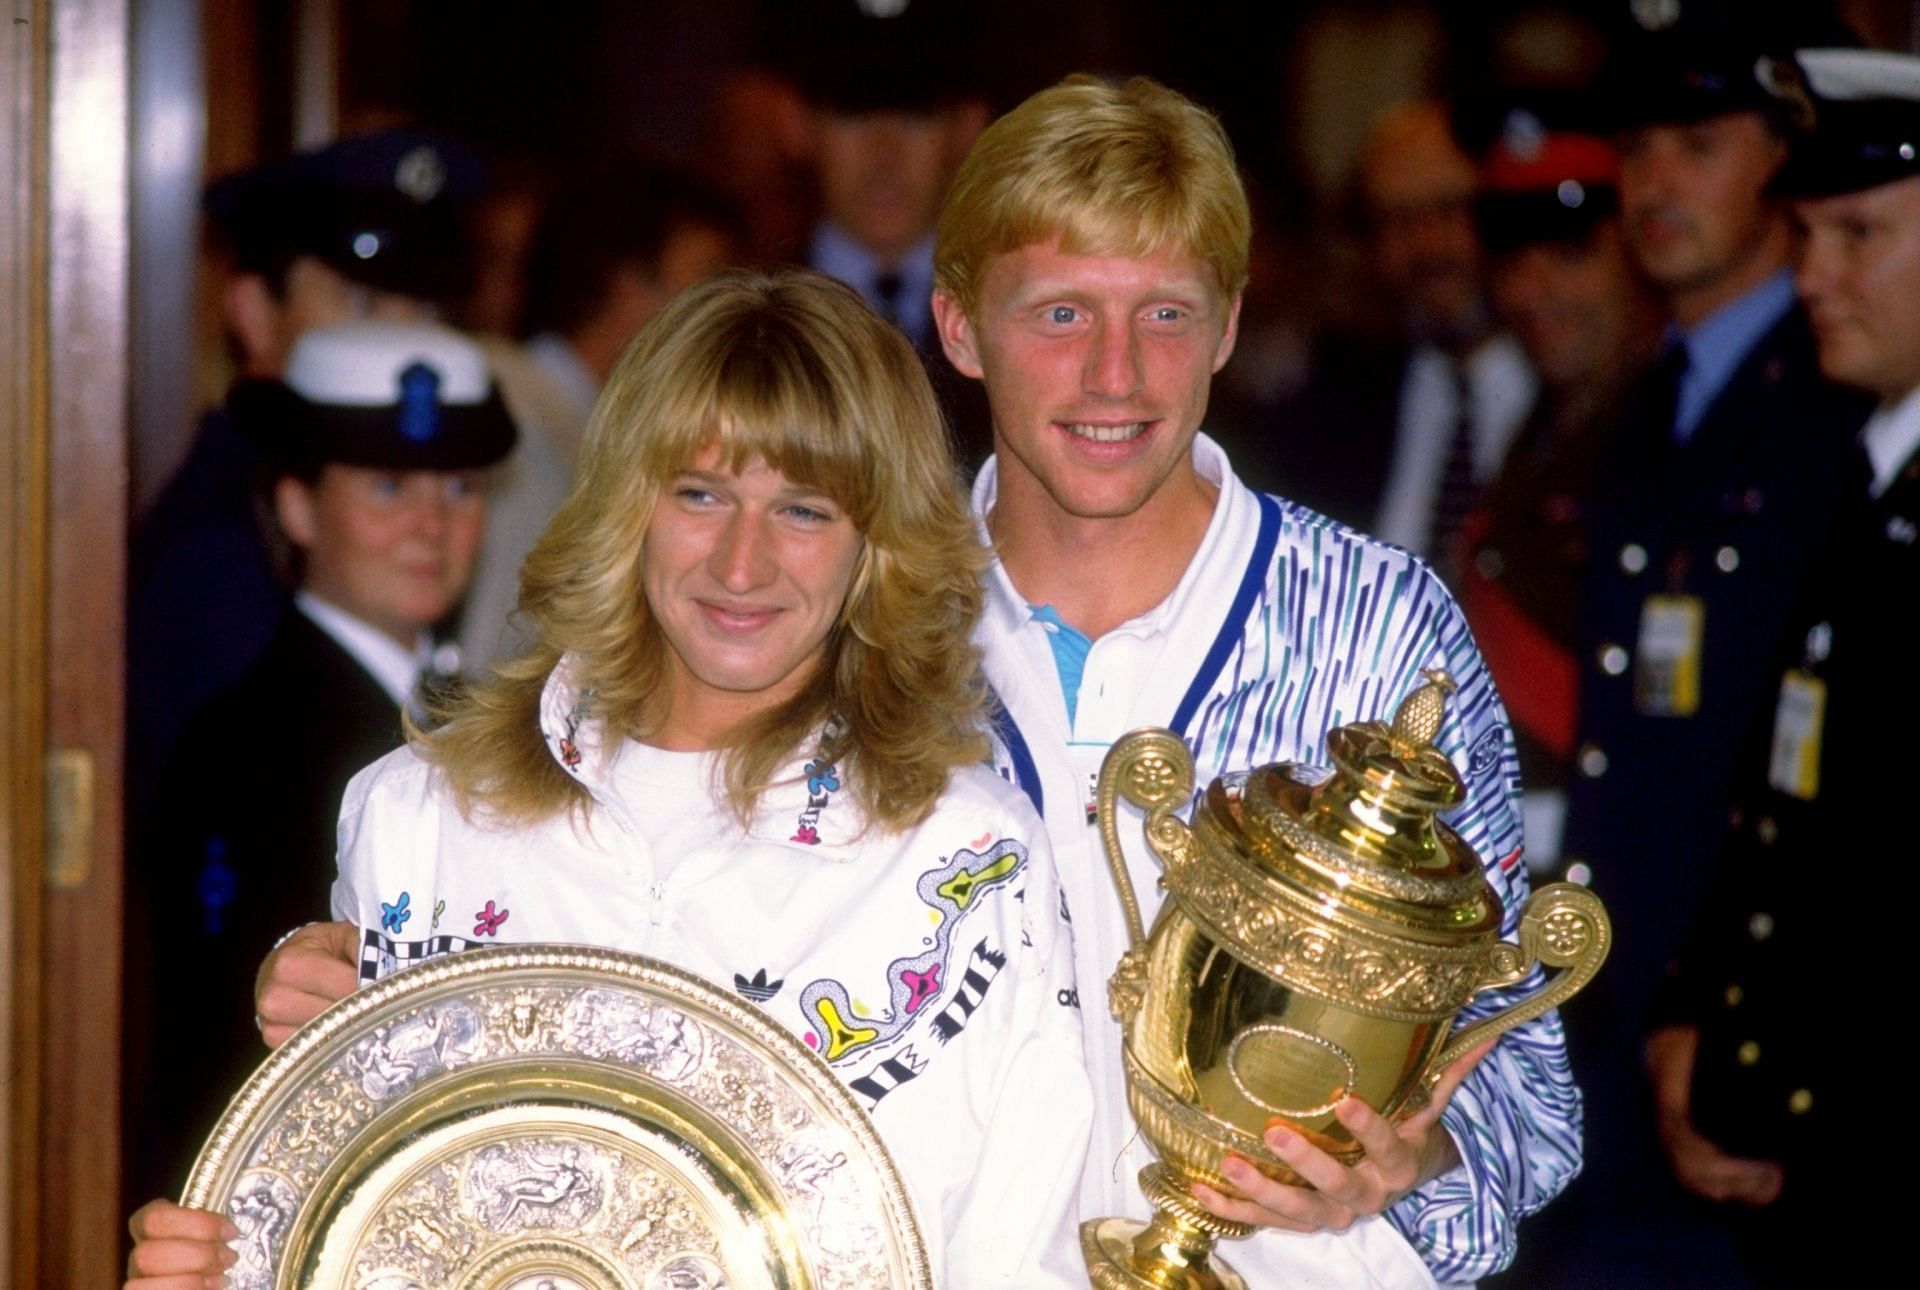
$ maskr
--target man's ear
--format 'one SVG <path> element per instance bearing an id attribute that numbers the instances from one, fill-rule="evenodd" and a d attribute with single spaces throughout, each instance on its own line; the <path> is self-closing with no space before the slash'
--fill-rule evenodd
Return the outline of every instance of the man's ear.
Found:
<path id="1" fill-rule="evenodd" d="M 943 349 L 953 367 L 963 375 L 976 379 L 983 379 L 983 370 L 971 321 L 957 300 L 942 288 L 935 288 L 932 297 L 932 306 L 938 335 Z"/>
<path id="2" fill-rule="evenodd" d="M 273 497 L 276 516 L 282 529 L 293 543 L 304 551 L 312 549 L 317 535 L 317 520 L 313 488 L 291 476 L 283 476 L 275 481 Z"/>
<path id="3" fill-rule="evenodd" d="M 1211 370 L 1217 374 L 1224 366 L 1230 358 L 1237 342 L 1237 331 L 1243 297 L 1243 292 L 1234 296 L 1230 304 L 1226 325 L 1221 339 L 1216 349 Z"/>
<path id="4" fill-rule="evenodd" d="M 222 298 L 225 321 L 239 348 L 246 376 L 278 377 L 284 357 L 280 352 L 283 308 L 264 276 L 256 273 L 239 273 L 228 279 Z"/>

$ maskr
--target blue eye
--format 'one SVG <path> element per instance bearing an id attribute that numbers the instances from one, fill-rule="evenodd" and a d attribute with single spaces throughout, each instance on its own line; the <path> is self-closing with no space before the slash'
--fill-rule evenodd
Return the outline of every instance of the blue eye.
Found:
<path id="1" fill-rule="evenodd" d="M 1153 321 L 1162 322 L 1179 322 L 1184 315 L 1184 311 L 1177 307 L 1171 306 L 1163 306 L 1150 312 L 1149 316 Z"/>
<path id="2" fill-rule="evenodd" d="M 403 481 L 398 475 L 388 474 L 382 474 L 373 481 L 373 490 L 376 496 L 385 499 L 393 498 L 399 496 L 403 488 Z"/>
<path id="3" fill-rule="evenodd" d="M 1048 321 L 1057 324 L 1069 324 L 1075 321 L 1078 315 L 1077 311 L 1073 306 L 1058 305 L 1050 308 L 1047 312 Z"/>

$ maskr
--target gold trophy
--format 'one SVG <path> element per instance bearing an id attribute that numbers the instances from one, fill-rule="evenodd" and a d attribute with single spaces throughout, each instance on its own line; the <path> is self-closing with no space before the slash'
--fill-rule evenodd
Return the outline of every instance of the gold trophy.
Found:
<path id="1" fill-rule="evenodd" d="M 1109 985 L 1111 1008 L 1126 1032 L 1124 1059 L 1130 1110 L 1161 1161 L 1142 1170 L 1139 1182 L 1156 1211 L 1150 1224 L 1109 1217 L 1082 1224 L 1082 1244 L 1095 1287 L 1189 1290 L 1245 1285 L 1210 1255 L 1215 1239 L 1254 1230 L 1205 1211 L 1190 1195 L 1195 1182 L 1238 1196 L 1218 1169 L 1226 1152 L 1238 1153 L 1275 1180 L 1306 1186 L 1261 1140 L 1278 1120 L 1346 1163 L 1364 1153 L 1332 1113 L 1342 1098 L 1358 1097 L 1390 1119 L 1421 1107 L 1443 1068 L 1475 1046 L 1564 1002 L 1590 980 L 1607 953 L 1611 929 L 1600 901 L 1583 887 L 1560 882 L 1536 891 L 1525 909 L 1518 946 L 1499 939 L 1502 910 L 1474 852 L 1435 816 L 1464 799 L 1464 782 L 1434 742 L 1453 683 L 1432 670 L 1387 725 L 1374 721 L 1339 727 L 1327 739 L 1334 773 L 1315 785 L 1296 766 L 1268 765 L 1251 772 L 1236 793 L 1216 779 L 1186 824 L 1175 813 L 1194 792 L 1193 763 L 1181 739 L 1164 730 L 1135 731 L 1115 744 L 1103 763 L 1096 798 L 1103 840 L 1128 919 L 1131 943 Z M 1118 798 L 1147 810 L 1145 837 L 1162 861 L 1168 897 L 1148 938 L 1119 844 Z M 1522 981 L 1537 962 L 1564 969 L 1519 1003 L 1453 1034 L 1452 1019 L 1477 992 Z"/>

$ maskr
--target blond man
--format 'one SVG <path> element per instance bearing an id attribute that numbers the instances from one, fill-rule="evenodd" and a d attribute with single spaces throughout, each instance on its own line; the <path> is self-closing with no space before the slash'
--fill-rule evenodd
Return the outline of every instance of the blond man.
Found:
<path id="1" fill-rule="evenodd" d="M 1193 750 L 1201 780 L 1275 760 L 1319 761 L 1331 726 L 1384 713 L 1427 667 L 1445 667 L 1460 684 L 1442 739 L 1471 793 L 1451 822 L 1485 859 L 1512 933 L 1525 892 L 1511 735 L 1462 616 L 1436 578 L 1412 557 L 1238 482 L 1220 449 L 1199 432 L 1212 376 L 1231 355 L 1248 264 L 1249 209 L 1228 143 L 1216 121 L 1180 95 L 1143 78 L 1118 87 L 1078 76 L 1034 96 L 986 130 L 958 175 L 937 235 L 935 310 L 943 346 L 958 370 L 985 381 L 997 449 L 974 486 L 975 511 L 995 552 L 979 639 L 1001 704 L 1000 763 L 1044 811 L 1070 909 L 1097 1117 L 1082 1198 L 1083 1216 L 1147 1212 L 1133 1175 L 1152 1158 L 1125 1111 L 1119 1029 L 1105 1010 L 1102 986 L 1126 944 L 1121 909 L 1089 818 L 1092 777 L 1112 740 L 1140 725 L 1170 725 Z M 1348 1169 L 1293 1134 L 1271 1131 L 1261 1147 L 1315 1182 L 1316 1190 L 1278 1186 L 1233 1157 L 1221 1169 L 1238 1196 L 1201 1188 L 1195 1195 L 1218 1214 L 1269 1229 L 1225 1252 L 1252 1284 L 1419 1286 L 1472 1279 L 1505 1265 L 1514 1251 L 1515 1221 L 1553 1196 L 1579 1168 L 1579 1109 L 1556 1016 L 1548 1015 L 1446 1073 L 1430 1108 L 1391 1125 L 1354 1099 L 1337 1113 L 1369 1157 Z M 1138 844 L 1128 850 L 1134 886 L 1152 902 L 1159 867 Z"/>

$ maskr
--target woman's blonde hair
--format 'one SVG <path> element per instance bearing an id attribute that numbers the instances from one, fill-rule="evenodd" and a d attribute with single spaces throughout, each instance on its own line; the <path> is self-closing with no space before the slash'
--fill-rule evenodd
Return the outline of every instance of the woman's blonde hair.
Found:
<path id="1" fill-rule="evenodd" d="M 930 811 L 955 766 L 983 759 L 983 684 L 970 634 L 983 601 L 979 578 L 985 559 L 956 479 L 946 430 L 924 371 L 908 343 L 841 284 L 809 271 L 727 272 L 683 292 L 643 329 L 611 375 L 591 417 L 572 490 L 522 568 L 520 607 L 538 643 L 452 703 L 437 731 L 416 737 L 426 756 L 445 769 L 464 809 L 478 804 L 508 820 L 532 821 L 587 802 L 585 791 L 549 754 L 537 723 L 544 683 L 563 654 L 577 658 L 574 681 L 593 693 L 593 710 L 611 738 L 645 736 L 662 715 L 654 700 L 667 674 L 669 646 L 648 608 L 643 587 L 647 528 L 662 489 L 710 445 L 733 470 L 758 457 L 796 484 L 821 490 L 843 508 L 865 540 L 860 562 L 821 667 L 798 694 L 735 729 L 723 759 L 726 797 L 742 819 L 808 739 L 830 731 L 824 751 L 870 819 L 890 829 L 917 822 Z"/>
<path id="2" fill-rule="evenodd" d="M 1191 100 L 1146 77 L 1135 77 L 1118 86 L 1082 73 L 1035 94 L 984 130 L 956 176 L 938 226 L 935 251 L 936 283 L 970 313 L 977 302 L 980 276 L 991 257 L 1058 237 L 1068 254 L 1147 256 L 1169 248 L 1193 254 L 1212 266 L 1227 297 L 1238 296 L 1247 282 L 1251 223 L 1249 206 L 1227 137 L 1215 119 Z"/>

